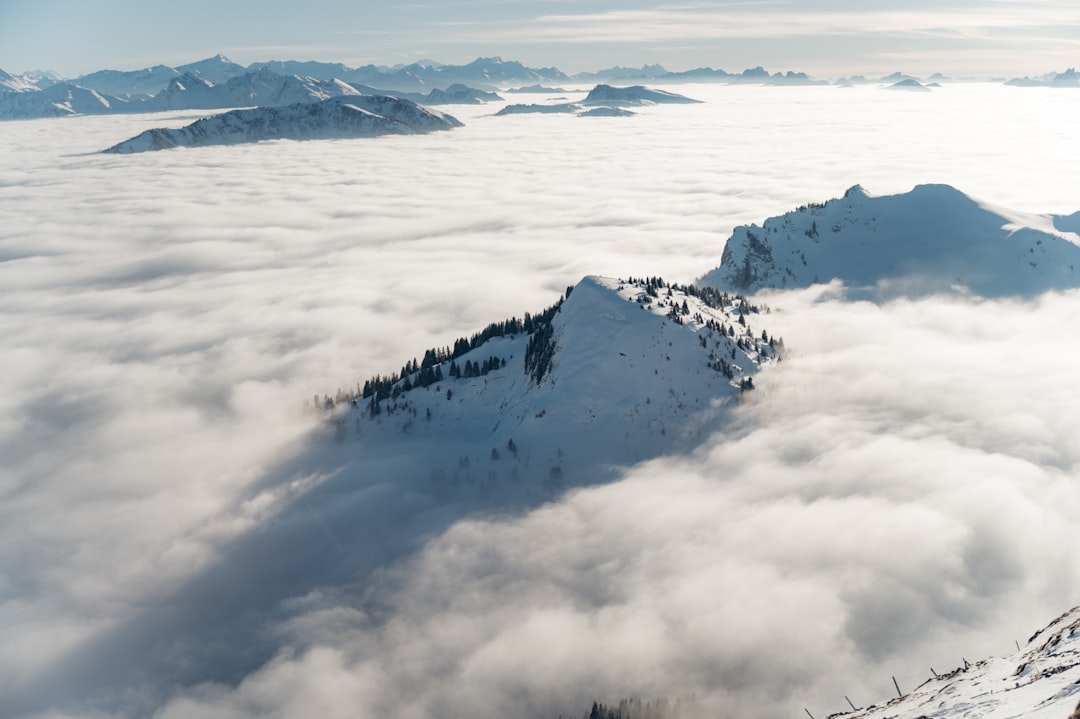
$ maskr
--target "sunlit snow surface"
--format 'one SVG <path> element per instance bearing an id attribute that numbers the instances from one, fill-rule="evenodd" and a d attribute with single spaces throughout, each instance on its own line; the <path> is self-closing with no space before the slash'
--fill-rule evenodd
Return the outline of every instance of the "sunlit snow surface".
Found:
<path id="1" fill-rule="evenodd" d="M 0 127 L 0 524 L 0 715 L 26 716 L 52 708 L 71 715 L 370 716 L 552 716 L 583 711 L 592 700 L 691 693 L 736 716 L 816 715 L 889 698 L 892 674 L 903 680 L 1009 649 L 1075 602 L 1080 586 L 1080 414 L 1077 409 L 1080 298 L 1074 290 L 1025 302 L 951 299 L 848 304 L 813 289 L 770 297 L 769 331 L 783 336 L 792 356 L 760 374 L 752 401 L 741 403 L 730 431 L 695 450 L 634 467 L 623 481 L 583 490 L 524 514 L 449 524 L 458 516 L 394 485 L 391 461 L 377 490 L 339 503 L 376 537 L 361 549 L 342 544 L 302 492 L 350 471 L 353 445 L 310 430 L 298 413 L 303 400 L 384 373 L 495 320 L 540 310 L 586 274 L 656 276 L 687 283 L 715 266 L 731 229 L 834 197 L 856 183 L 881 196 L 930 182 L 950 184 L 982 202 L 1026 213 L 1075 213 L 1080 97 L 1050 90 L 953 85 L 914 95 L 869 88 L 678 87 L 706 104 L 643 108 L 636 117 L 492 116 L 500 104 L 445 108 L 467 125 L 438 136 L 257 144 L 119 157 L 90 154 L 149 128 L 190 124 L 200 113 L 8 122 Z M 356 564 L 386 571 L 320 588 L 275 567 L 313 565 L 347 546 Z M 294 546 L 276 514 L 284 508 L 310 538 Z"/>

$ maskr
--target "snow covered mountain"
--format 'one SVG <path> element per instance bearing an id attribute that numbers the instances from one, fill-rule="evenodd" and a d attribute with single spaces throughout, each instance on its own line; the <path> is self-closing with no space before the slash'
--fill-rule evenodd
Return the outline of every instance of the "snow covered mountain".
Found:
<path id="1" fill-rule="evenodd" d="M 417 102 L 430 105 L 461 104 L 481 104 L 492 101 L 499 101 L 503 99 L 496 93 L 473 88 L 460 83 L 455 83 L 444 89 L 435 88 L 425 96 L 417 100 Z"/>
<path id="2" fill-rule="evenodd" d="M 246 70 L 242 70 L 239 74 L 257 70 L 266 67 L 281 75 L 296 75 L 324 80 L 342 79 L 352 72 L 351 68 L 341 63 L 332 63 L 313 61 L 282 61 L 272 60 L 270 61 L 252 63 Z"/>
<path id="3" fill-rule="evenodd" d="M 175 68 L 178 74 L 194 73 L 214 84 L 221 84 L 233 78 L 246 74 L 252 70 L 235 63 L 220 53 L 215 56 L 191 63 L 180 65 Z M 284 73 L 288 74 L 301 74 L 299 73 Z"/>
<path id="4" fill-rule="evenodd" d="M 130 104 L 121 99 L 68 83 L 58 83 L 39 91 L 0 94 L 0 120 L 57 117 L 79 114 L 101 114 L 128 111 Z"/>
<path id="5" fill-rule="evenodd" d="M 407 100 L 383 96 L 334 97 L 318 103 L 299 103 L 281 107 L 264 107 L 233 111 L 201 120 L 180 129 L 159 128 L 150 130 L 107 149 L 106 153 L 123 154 L 174 148 L 240 144 L 276 139 L 291 139 L 296 140 L 371 137 L 390 134 L 414 134 L 449 129 L 462 125 L 455 118 L 417 105 Z"/>
<path id="6" fill-rule="evenodd" d="M 26 90 L 24 98 L 12 98 L 0 93 L 0 119 L 23 119 L 79 114 L 128 113 L 199 109 L 221 109 L 247 107 L 276 107 L 298 103 L 310 103 L 343 96 L 388 95 L 404 98 L 423 105 L 478 104 L 501 99 L 497 94 L 457 84 L 441 89 L 436 88 L 425 94 L 392 92 L 363 85 L 353 85 L 339 79 L 324 80 L 307 76 L 279 74 L 268 65 L 251 72 L 243 72 L 219 82 L 214 82 L 195 69 L 170 77 L 165 88 L 151 97 L 137 96 L 129 100 L 68 83 L 57 84 L 43 92 L 13 76 L 12 83 Z M 133 88 L 126 80 L 114 82 L 100 81 L 98 85 Z M 209 60 L 193 64 L 192 67 L 215 67 Z M 212 74 L 220 77 L 224 69 Z"/>
<path id="7" fill-rule="evenodd" d="M 984 205 L 948 185 L 921 185 L 902 195 L 874 197 L 855 185 L 840 198 L 818 205 L 809 205 L 757 225 L 737 227 L 724 248 L 720 266 L 702 277 L 698 284 L 726 290 L 752 292 L 762 289 L 804 287 L 838 278 L 850 287 L 885 295 L 934 293 L 961 289 L 989 297 L 1030 294 L 1080 286 L 1080 239 L 1070 219 L 1019 213 Z"/>
<path id="8" fill-rule="evenodd" d="M 0 68 L 0 92 L 20 92 L 37 91 L 38 89 L 35 85 L 23 77 L 9 73 Z"/>
<path id="9" fill-rule="evenodd" d="M 179 70 L 163 65 L 158 65 L 153 67 L 134 71 L 103 70 L 81 76 L 73 81 L 75 85 L 105 94 L 125 98 L 148 97 L 158 92 L 166 86 L 170 80 L 182 74 Z"/>
<path id="10" fill-rule="evenodd" d="M 405 92 L 425 92 L 435 88 L 446 88 L 454 84 L 461 84 L 488 89 L 526 83 L 565 82 L 571 78 L 556 68 L 529 68 L 516 61 L 506 61 L 499 57 L 478 58 L 467 65 L 447 65 L 426 61 L 393 68 L 387 68 L 370 65 L 355 69 L 341 77 L 346 81 L 371 85 L 390 90 Z"/>
<path id="11" fill-rule="evenodd" d="M 164 90 L 172 80 L 188 73 L 196 74 L 213 84 L 220 84 L 246 72 L 244 68 L 220 54 L 213 57 L 175 67 L 163 65 L 132 71 L 103 70 L 78 77 L 74 80 L 74 84 L 106 94 L 130 99 L 150 97 Z"/>
<path id="12" fill-rule="evenodd" d="M 278 74 L 266 66 L 254 72 L 246 73 L 229 79 L 221 84 L 215 84 L 199 74 L 187 73 L 171 82 L 167 88 L 143 104 L 142 111 L 155 111 L 189 109 L 217 109 L 258 106 L 263 107 L 273 107 L 305 102 L 314 102 L 345 95 L 355 96 L 362 93 L 341 80 L 324 81 L 313 78 Z"/>
<path id="13" fill-rule="evenodd" d="M 931 678 L 910 692 L 881 704 L 830 716 L 839 719 L 958 719 L 1066 719 L 1075 708 L 1080 697 L 1080 607 L 1075 607 L 1035 633 L 1026 644 L 1010 655 L 969 663 Z"/>
<path id="14" fill-rule="evenodd" d="M 658 104 L 681 104 L 700 103 L 700 101 L 678 94 L 660 90 L 651 89 L 643 86 L 615 87 L 601 83 L 591 90 L 581 104 L 591 106 L 636 106 Z"/>
<path id="15" fill-rule="evenodd" d="M 429 349 L 421 361 L 412 360 L 391 376 L 375 376 L 354 391 L 321 401 L 323 410 L 336 405 L 337 432 L 358 444 L 358 452 L 377 457 L 413 457 L 419 477 L 431 478 L 433 491 L 441 492 L 463 483 L 475 483 L 478 494 L 509 502 L 541 498 L 570 485 L 595 483 L 609 476 L 610 469 L 694 445 L 717 428 L 727 407 L 753 386 L 759 365 L 779 360 L 783 349 L 782 339 L 769 337 L 762 325 L 768 314 L 735 296 L 668 285 L 658 278 L 629 280 L 588 276 L 568 291 L 564 299 L 541 314 L 495 323 L 452 347 Z"/>

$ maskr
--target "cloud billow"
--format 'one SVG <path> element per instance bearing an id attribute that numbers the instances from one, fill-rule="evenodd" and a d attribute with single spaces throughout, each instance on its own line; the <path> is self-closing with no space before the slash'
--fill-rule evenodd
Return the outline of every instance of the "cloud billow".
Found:
<path id="1" fill-rule="evenodd" d="M 411 560 L 388 571 L 358 596 L 315 592 L 296 604 L 296 616 L 282 624 L 283 653 L 235 689 L 206 686 L 174 699 L 161 717 L 220 709 L 223 716 L 292 716 L 314 700 L 366 714 L 390 710 L 397 716 L 553 716 L 624 696 L 694 696 L 728 716 L 764 716 L 796 712 L 803 706 L 840 711 L 845 694 L 867 704 L 887 699 L 891 674 L 911 686 L 927 664 L 947 669 L 962 663 L 957 647 L 970 656 L 1003 652 L 1073 600 L 1078 532 L 1071 518 L 1080 500 L 1073 437 L 1080 427 L 1068 401 L 1080 388 L 1070 366 L 1069 341 L 1053 331 L 1076 312 L 1076 292 L 1023 303 L 931 298 L 878 305 L 819 301 L 793 293 L 773 298 L 785 311 L 773 315 L 798 355 L 766 372 L 752 401 L 741 406 L 733 431 L 715 436 L 692 457 L 661 459 L 635 467 L 617 483 L 579 491 L 517 519 L 460 521 Z M 1039 373 L 1019 374 L 1007 358 L 1012 352 L 1043 357 Z M 899 366 L 920 368 L 897 379 Z"/>
<path id="2" fill-rule="evenodd" d="M 890 673 L 905 681 L 923 668 L 1000 650 L 1075 602 L 1076 411 L 1074 292 L 1027 303 L 928 299 L 869 306 L 792 293 L 773 300 L 769 324 L 793 353 L 740 409 L 740 423 L 687 458 L 664 458 L 631 469 L 622 481 L 577 492 L 517 518 L 469 519 L 403 491 L 389 465 L 366 494 L 343 492 L 356 458 L 297 418 L 302 400 L 383 372 L 495 320 L 541 309 L 584 274 L 659 275 L 685 283 L 716 264 L 729 229 L 832 196 L 858 181 L 879 194 L 941 180 L 988 201 L 1030 211 L 1075 212 L 1070 167 L 1057 161 L 1077 140 L 1055 97 L 1008 104 L 993 89 L 959 88 L 934 100 L 883 98 L 872 90 L 687 88 L 706 105 L 649 110 L 618 127 L 548 118 L 509 123 L 472 107 L 459 114 L 467 125 L 442 137 L 363 142 L 278 143 L 120 158 L 84 155 L 162 122 L 160 117 L 85 118 L 6 125 L 0 181 L 0 332 L 0 627 L 0 713 L 276 715 L 437 715 L 449 707 L 483 716 L 507 708 L 538 717 L 580 712 L 594 699 L 693 693 L 749 716 L 808 705 L 817 717 L 849 695 L 863 704 L 888 696 Z M 333 535 L 363 508 L 372 537 L 336 564 Z M 381 538 L 409 523 L 401 545 Z M 973 132 L 972 112 L 988 124 Z"/>

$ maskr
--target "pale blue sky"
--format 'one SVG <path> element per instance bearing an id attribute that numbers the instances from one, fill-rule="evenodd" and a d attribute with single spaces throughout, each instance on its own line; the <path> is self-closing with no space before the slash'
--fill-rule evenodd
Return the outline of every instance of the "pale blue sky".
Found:
<path id="1" fill-rule="evenodd" d="M 160 63 L 176 66 L 221 52 L 240 64 L 275 59 L 339 61 L 351 66 L 369 63 L 392 64 L 427 58 L 460 64 L 481 56 L 498 55 L 534 66 L 555 65 L 568 72 L 658 62 L 675 71 L 704 65 L 736 71 L 760 64 L 771 70 L 799 69 L 820 76 L 894 71 L 981 76 L 1036 74 L 1080 65 L 1080 4 L 1072 0 L 956 0 L 946 3 L 923 0 L 758 0 L 667 3 L 645 0 L 447 0 L 394 3 L 335 0 L 286 1 L 280 0 L 192 0 L 170 4 L 128 0 L 0 0 L 0 67 L 13 72 L 49 68 L 69 77 L 105 68 L 132 70 Z"/>

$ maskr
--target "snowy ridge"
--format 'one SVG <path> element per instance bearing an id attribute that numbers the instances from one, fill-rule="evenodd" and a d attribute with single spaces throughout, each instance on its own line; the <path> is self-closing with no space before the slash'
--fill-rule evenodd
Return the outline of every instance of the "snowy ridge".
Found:
<path id="1" fill-rule="evenodd" d="M 162 65 L 158 65 L 153 67 L 132 71 L 103 70 L 81 76 L 74 80 L 74 84 L 87 89 L 128 99 L 151 96 L 161 90 L 173 78 L 182 75 L 184 71 Z"/>
<path id="2" fill-rule="evenodd" d="M 11 74 L 0 68 L 0 92 L 24 92 L 37 91 L 38 89 L 32 82 L 28 81 L 25 77 Z"/>
<path id="3" fill-rule="evenodd" d="M 136 92 L 141 86 L 113 82 L 104 80 L 94 83 L 95 87 L 127 88 L 128 92 L 108 95 L 82 85 L 66 83 L 53 86 L 44 91 L 13 76 L 11 82 L 22 88 L 24 97 L 0 96 L 0 119 L 23 119 L 79 114 L 131 113 L 199 109 L 225 109 L 251 107 L 275 107 L 307 102 L 315 102 L 342 96 L 385 95 L 407 99 L 422 105 L 477 104 L 501 99 L 497 94 L 457 84 L 443 90 L 436 88 L 425 94 L 392 92 L 335 78 L 324 80 L 309 76 L 280 74 L 268 66 L 215 81 L 198 70 L 210 67 L 205 62 L 193 64 L 184 74 L 171 73 L 165 80 L 167 84 L 152 96 Z M 210 75 L 221 78 L 224 70 Z M 157 73 L 155 81 L 162 78 L 162 73 Z M 0 89 L 5 79 L 0 75 Z"/>
<path id="4" fill-rule="evenodd" d="M 666 285 L 659 279 L 635 280 L 587 277 L 569 291 L 565 300 L 543 314 L 500 324 L 495 336 L 428 352 L 421 363 L 413 360 L 391 377 L 375 377 L 354 391 L 323 400 L 342 438 L 351 437 L 371 456 L 424 458 L 418 470 L 431 475 L 433 492 L 468 481 L 476 482 L 480 493 L 507 501 L 547 497 L 568 485 L 593 483 L 607 477 L 612 466 L 625 466 L 677 448 L 691 447 L 718 427 L 726 407 L 753 386 L 758 366 L 780 359 L 784 343 L 761 329 L 762 310 L 734 296 Z"/>
<path id="5" fill-rule="evenodd" d="M 851 719 L 1000 719 L 1066 719 L 1076 706 L 1080 695 L 1080 607 L 1075 607 L 1062 615 L 1031 637 L 1025 646 L 1005 657 L 988 659 L 965 665 L 928 680 L 909 693 L 881 705 L 830 716 Z"/>
<path id="6" fill-rule="evenodd" d="M 700 103 L 701 101 L 667 91 L 652 89 L 643 86 L 615 87 L 601 83 L 591 90 L 581 104 L 591 106 L 597 106 L 601 105 L 613 107 L 651 105 L 656 104 L 685 104 Z"/>
<path id="7" fill-rule="evenodd" d="M 0 94 L 0 119 L 30 119 L 50 117 L 61 117 L 78 114 L 101 114 L 122 111 L 129 105 L 126 101 L 69 83 L 58 83 L 39 91 Z"/>
<path id="8" fill-rule="evenodd" d="M 201 75 L 190 72 L 171 81 L 168 87 L 141 106 L 142 111 L 156 111 L 186 109 L 219 109 L 256 106 L 263 107 L 274 107 L 298 103 L 322 101 L 333 97 L 361 95 L 360 91 L 339 80 L 323 81 L 308 77 L 280 75 L 265 67 L 256 72 L 248 73 L 232 78 L 221 84 L 213 84 Z"/>
<path id="9" fill-rule="evenodd" d="M 105 153 L 124 154 L 173 148 L 239 144 L 278 139 L 302 140 L 371 137 L 390 134 L 415 134 L 449 129 L 462 125 L 455 118 L 417 105 L 407 100 L 383 96 L 334 97 L 319 103 L 300 103 L 277 108 L 258 108 L 233 111 L 201 120 L 180 129 L 159 128 L 146 131 L 135 137 L 108 148 Z"/>
<path id="10" fill-rule="evenodd" d="M 700 285 L 733 291 L 752 292 L 767 288 L 793 288 L 840 279 L 848 286 L 884 296 L 962 291 L 989 297 L 1036 294 L 1050 289 L 1063 289 L 1080 286 L 1080 236 L 1061 230 L 1071 219 L 1017 213 L 980 203 L 948 185 L 919 185 L 906 194 L 874 197 L 855 185 L 839 199 L 804 207 L 756 225 L 737 227 L 724 248 L 720 266 L 699 279 Z"/>

